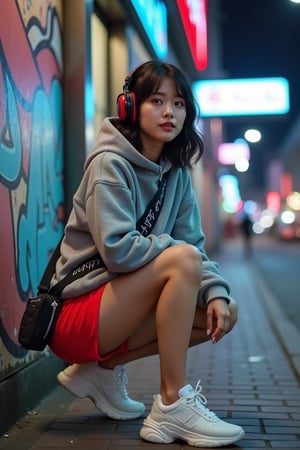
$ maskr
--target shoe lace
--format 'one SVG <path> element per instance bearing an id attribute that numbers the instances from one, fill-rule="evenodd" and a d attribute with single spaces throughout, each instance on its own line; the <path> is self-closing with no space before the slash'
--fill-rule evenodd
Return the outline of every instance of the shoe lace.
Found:
<path id="1" fill-rule="evenodd" d="M 126 368 L 124 367 L 120 367 L 120 368 L 116 373 L 116 380 L 119 387 L 122 395 L 124 398 L 128 398 L 128 394 L 126 386 L 128 382 L 128 378 Z"/>
<path id="2" fill-rule="evenodd" d="M 197 383 L 195 390 L 195 395 L 191 399 L 199 410 L 209 418 L 209 419 L 214 420 L 218 420 L 218 418 L 214 412 L 210 410 L 206 407 L 207 401 L 207 400 L 203 393 L 202 392 L 202 388 L 201 381 L 200 379 Z"/>

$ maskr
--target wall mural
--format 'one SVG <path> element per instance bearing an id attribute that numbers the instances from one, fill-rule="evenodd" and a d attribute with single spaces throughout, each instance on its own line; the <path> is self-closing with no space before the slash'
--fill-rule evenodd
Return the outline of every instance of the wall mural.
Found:
<path id="1" fill-rule="evenodd" d="M 63 227 L 63 142 L 62 75 L 61 0 L 6 0 L 1 3 L 0 26 L 0 203 L 1 210 L 0 229 L 0 260 L 1 264 L 0 277 L 0 380 L 39 355 L 23 349 L 18 343 L 18 328 L 24 308 L 24 303 L 30 293 L 36 293 L 39 281 L 51 253 L 62 235 Z"/>

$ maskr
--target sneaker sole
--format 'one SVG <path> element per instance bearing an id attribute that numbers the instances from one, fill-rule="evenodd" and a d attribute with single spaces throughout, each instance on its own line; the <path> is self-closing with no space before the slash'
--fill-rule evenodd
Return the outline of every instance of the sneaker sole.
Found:
<path id="1" fill-rule="evenodd" d="M 144 422 L 144 424 L 140 432 L 140 437 L 146 441 L 154 443 L 161 443 L 166 444 L 174 442 L 177 438 L 186 441 L 190 446 L 199 447 L 207 447 L 211 448 L 224 446 L 232 444 L 244 438 L 245 434 L 242 428 L 235 436 L 225 437 L 210 437 L 191 432 L 183 432 L 180 428 L 172 424 L 166 424 L 162 423 L 158 424 L 148 417 Z"/>
<path id="2" fill-rule="evenodd" d="M 109 417 L 116 420 L 128 420 L 138 418 L 142 416 L 145 410 L 145 407 L 139 411 L 133 412 L 125 412 L 113 407 L 112 405 L 108 403 L 106 399 L 97 390 L 97 395 L 93 395 L 93 391 L 91 394 L 87 394 L 81 391 L 80 390 L 79 383 L 76 382 L 76 378 L 74 375 L 71 377 L 67 375 L 63 370 L 57 375 L 57 379 L 60 384 L 68 391 L 79 398 L 89 398 L 94 404 L 97 409 L 105 414 Z M 93 390 L 93 386 L 89 386 L 92 392 Z"/>

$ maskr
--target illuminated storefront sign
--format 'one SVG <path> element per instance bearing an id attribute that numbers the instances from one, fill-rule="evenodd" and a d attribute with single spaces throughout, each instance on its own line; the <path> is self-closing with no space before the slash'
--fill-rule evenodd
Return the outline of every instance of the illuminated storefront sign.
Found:
<path id="1" fill-rule="evenodd" d="M 199 104 L 201 115 L 203 117 L 240 116 L 249 115 L 263 115 L 284 114 L 289 111 L 289 89 L 288 80 L 278 77 L 276 78 L 229 79 L 221 80 L 210 80 L 198 81 L 193 84 L 193 92 Z"/>
<path id="2" fill-rule="evenodd" d="M 249 147 L 247 143 L 241 142 L 236 142 L 232 143 L 223 143 L 219 145 L 218 150 L 218 160 L 221 164 L 230 165 L 235 164 L 239 160 L 243 159 L 249 161 L 250 157 L 250 151 Z"/>
<path id="3" fill-rule="evenodd" d="M 205 70 L 207 67 L 207 17 L 206 0 L 177 0 L 177 4 L 184 28 L 189 45 L 196 69 L 199 70 Z"/>
<path id="4" fill-rule="evenodd" d="M 219 181 L 219 185 L 221 190 L 222 200 L 222 206 L 225 212 L 230 213 L 234 213 L 241 209 L 242 201 L 240 196 L 240 192 L 239 185 L 237 177 L 233 175 L 228 174 L 220 176 Z"/>
<path id="5" fill-rule="evenodd" d="M 165 4 L 160 0 L 130 0 L 142 25 L 150 41 L 152 46 L 158 57 L 162 59 L 166 57 L 168 53 L 167 30 L 167 13 Z"/>

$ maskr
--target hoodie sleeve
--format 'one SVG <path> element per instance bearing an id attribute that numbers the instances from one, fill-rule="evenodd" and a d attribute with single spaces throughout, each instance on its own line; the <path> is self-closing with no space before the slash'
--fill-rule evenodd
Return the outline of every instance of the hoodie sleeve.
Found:
<path id="1" fill-rule="evenodd" d="M 179 209 L 175 226 L 172 233 L 173 238 L 179 241 L 184 241 L 198 248 L 202 256 L 203 268 L 203 278 L 201 288 L 198 297 L 198 303 L 201 307 L 207 305 L 210 301 L 216 298 L 224 298 L 229 303 L 231 299 L 230 295 L 230 287 L 227 281 L 221 275 L 218 264 L 214 261 L 210 260 L 207 255 L 205 249 L 205 236 L 202 229 L 200 211 L 198 204 L 192 185 L 190 177 L 188 177 L 185 192 L 182 198 L 182 202 Z"/>

